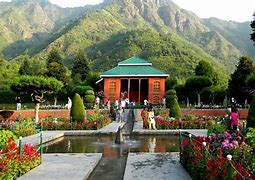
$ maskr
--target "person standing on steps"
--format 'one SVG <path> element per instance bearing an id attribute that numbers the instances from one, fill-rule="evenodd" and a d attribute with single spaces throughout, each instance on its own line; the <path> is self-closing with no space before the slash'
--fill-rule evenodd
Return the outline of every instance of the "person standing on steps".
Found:
<path id="1" fill-rule="evenodd" d="M 21 100 L 20 96 L 16 96 L 15 101 L 16 99 L 16 107 L 17 111 L 21 110 Z"/>
<path id="2" fill-rule="evenodd" d="M 149 120 L 148 118 L 149 124 L 149 129 L 153 128 L 154 130 L 158 130 L 156 128 L 155 115 L 152 107 L 149 108 L 148 116 Z"/>
<path id="3" fill-rule="evenodd" d="M 144 99 L 144 106 L 147 106 L 148 104 L 148 100 L 146 99 Z"/>
<path id="4" fill-rule="evenodd" d="M 148 129 L 149 122 L 148 121 L 149 117 L 148 119 L 148 111 L 147 107 L 144 107 L 142 111 L 141 110 L 141 115 L 143 122 L 143 127 L 144 129 Z"/>
<path id="5" fill-rule="evenodd" d="M 72 101 L 70 97 L 68 97 L 68 101 L 67 106 L 68 110 L 70 110 L 72 106 Z"/>

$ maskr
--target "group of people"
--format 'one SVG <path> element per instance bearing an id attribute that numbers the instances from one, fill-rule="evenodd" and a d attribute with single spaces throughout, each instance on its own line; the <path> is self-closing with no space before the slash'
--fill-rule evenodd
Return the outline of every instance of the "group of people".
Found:
<path id="1" fill-rule="evenodd" d="M 153 109 L 151 105 L 149 108 L 145 107 L 143 109 L 141 112 L 141 116 L 143 120 L 143 128 L 148 129 L 148 128 L 151 129 L 157 130 L 156 127 L 155 115 Z"/>
<path id="2" fill-rule="evenodd" d="M 116 113 L 116 121 L 121 122 L 125 122 L 127 119 L 127 112 L 125 111 L 126 107 L 130 104 L 130 102 L 128 98 L 122 98 L 120 102 L 119 102 L 117 98 L 115 101 L 114 106 Z"/>

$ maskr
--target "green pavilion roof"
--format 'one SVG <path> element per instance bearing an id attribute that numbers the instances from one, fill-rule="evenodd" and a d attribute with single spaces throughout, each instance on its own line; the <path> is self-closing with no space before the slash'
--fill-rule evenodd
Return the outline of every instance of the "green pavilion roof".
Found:
<path id="1" fill-rule="evenodd" d="M 169 75 L 156 68 L 152 66 L 152 63 L 150 63 L 147 61 L 141 58 L 137 57 L 133 57 L 118 63 L 118 66 L 105 72 L 101 75 L 102 79 L 104 77 L 150 77 L 154 76 L 161 77 L 168 77 Z"/>
<path id="2" fill-rule="evenodd" d="M 133 56 L 135 57 L 132 57 L 128 59 L 118 63 L 119 66 L 128 65 L 140 65 L 144 66 L 148 65 L 150 66 L 153 64 L 151 63 L 150 63 L 144 59 L 137 57 Z"/>

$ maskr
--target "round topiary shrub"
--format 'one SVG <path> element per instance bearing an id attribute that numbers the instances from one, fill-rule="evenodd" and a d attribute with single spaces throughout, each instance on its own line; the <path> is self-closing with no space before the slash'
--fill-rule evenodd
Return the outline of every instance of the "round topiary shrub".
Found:
<path id="1" fill-rule="evenodd" d="M 70 115 L 72 119 L 72 121 L 83 122 L 85 117 L 85 108 L 82 100 L 79 94 L 76 93 L 73 98 L 72 101 L 72 105 Z"/>
<path id="2" fill-rule="evenodd" d="M 170 117 L 175 117 L 173 118 L 181 117 L 181 110 L 178 102 L 178 98 L 176 94 L 176 91 L 174 90 L 169 90 L 168 92 L 167 90 L 166 97 L 166 104 L 168 108 L 169 106 L 169 111 Z"/>
<path id="3" fill-rule="evenodd" d="M 86 108 L 93 108 L 95 102 L 95 98 L 94 91 L 92 90 L 87 90 L 85 94 L 85 96 L 84 100 Z"/>

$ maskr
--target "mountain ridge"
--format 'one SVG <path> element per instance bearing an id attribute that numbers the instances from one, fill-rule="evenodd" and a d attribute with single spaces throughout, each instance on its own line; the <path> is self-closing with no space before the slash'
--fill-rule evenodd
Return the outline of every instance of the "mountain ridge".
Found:
<path id="1" fill-rule="evenodd" d="M 177 47 L 181 49 L 180 53 L 189 53 L 181 47 L 193 47 L 188 50 L 197 52 L 191 56 L 182 56 L 188 61 L 187 57 L 191 58 L 200 57 L 199 53 L 208 54 L 207 60 L 220 66 L 228 72 L 232 71 L 238 61 L 239 57 L 245 54 L 255 57 L 253 49 L 252 43 L 245 43 L 249 37 L 247 23 L 227 22 L 216 19 L 202 19 L 192 12 L 181 8 L 170 0 L 106 0 L 101 4 L 92 6 L 92 5 L 79 8 L 61 8 L 50 3 L 46 0 L 27 1 L 23 0 L 16 0 L 16 5 L 19 9 L 18 13 L 12 3 L 4 3 L 4 6 L 0 8 L 0 40 L 5 43 L 0 44 L 0 49 L 6 58 L 13 58 L 24 53 L 28 53 L 33 56 L 39 53 L 37 56 L 45 56 L 49 50 L 54 47 L 60 49 L 68 64 L 72 64 L 72 60 L 79 49 L 84 49 L 93 58 L 95 65 L 108 55 L 102 54 L 103 50 L 97 48 L 96 53 L 92 48 L 96 49 L 98 44 L 103 44 L 108 41 L 110 44 L 114 40 L 110 37 L 116 37 L 120 34 L 136 31 L 139 34 L 142 28 L 144 32 L 149 29 L 151 36 L 165 44 L 171 45 L 166 40 L 161 38 L 169 35 L 169 40 L 174 37 L 184 44 Z M 142 55 L 147 50 L 140 46 L 129 46 L 130 49 L 123 47 L 119 49 L 124 52 L 122 57 L 109 56 L 109 57 L 120 59 L 125 57 L 138 49 Z M 168 53 L 168 59 L 181 61 L 178 57 L 172 57 L 172 53 Z M 194 68 L 194 64 L 187 63 L 187 68 Z M 156 56 L 153 54 L 152 58 L 156 63 Z M 114 61 L 117 59 L 109 59 L 109 61 Z M 188 40 L 193 45 L 189 46 Z M 192 60 L 192 63 L 197 63 L 197 61 Z M 127 42 L 123 40 L 117 43 Z M 149 45 L 154 43 L 150 40 Z M 137 41 L 129 40 L 134 43 Z M 139 40 L 137 43 L 142 44 Z M 164 58 L 159 55 L 160 59 Z M 170 49 L 176 53 L 177 51 Z"/>

